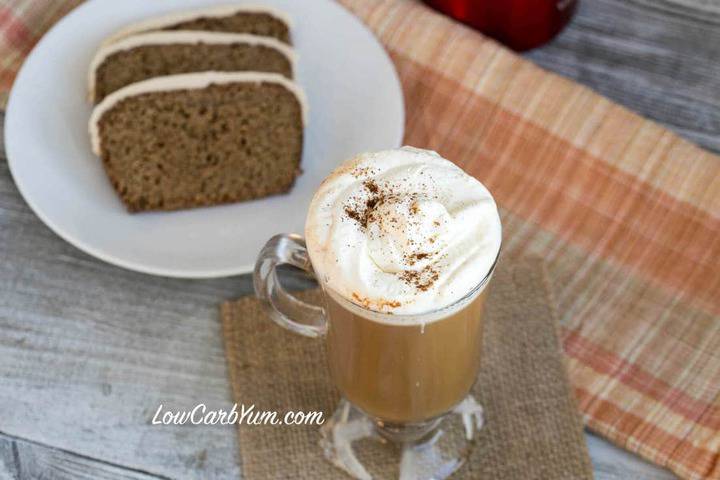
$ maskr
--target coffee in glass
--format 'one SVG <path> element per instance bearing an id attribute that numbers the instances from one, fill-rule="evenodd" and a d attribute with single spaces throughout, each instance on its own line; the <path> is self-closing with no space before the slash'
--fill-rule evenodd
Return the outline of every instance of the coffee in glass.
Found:
<path id="1" fill-rule="evenodd" d="M 323 181 L 310 204 L 304 238 L 294 235 L 279 235 L 270 240 L 261 253 L 255 268 L 255 286 L 259 297 L 267 302 L 271 316 L 281 325 L 304 335 L 326 337 L 330 373 L 344 400 L 330 421 L 323 428 L 323 444 L 327 458 L 357 478 L 370 478 L 369 472 L 347 446 L 363 436 L 389 439 L 401 446 L 403 468 L 411 468 L 415 478 L 444 478 L 460 465 L 467 452 L 462 439 L 440 442 L 443 421 L 453 410 L 464 414 L 466 423 L 479 420 L 480 408 L 469 395 L 481 365 L 483 306 L 501 244 L 501 226 L 496 204 L 486 188 L 455 165 L 430 151 L 406 147 L 394 150 L 362 154 L 340 166 Z M 284 262 L 314 273 L 325 294 L 323 307 L 304 304 L 283 290 L 277 279 L 275 267 Z"/>

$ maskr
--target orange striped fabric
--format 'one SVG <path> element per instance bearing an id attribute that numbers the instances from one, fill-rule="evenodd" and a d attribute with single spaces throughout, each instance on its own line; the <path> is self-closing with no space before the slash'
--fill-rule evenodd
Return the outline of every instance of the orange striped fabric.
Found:
<path id="1" fill-rule="evenodd" d="M 5 108 L 9 91 L 16 74 L 25 57 L 39 39 L 51 25 L 81 2 L 79 0 L 3 0 L 0 4 L 0 108 Z"/>
<path id="2" fill-rule="evenodd" d="M 504 255 L 538 254 L 546 258 L 553 280 L 571 378 L 587 426 L 616 443 L 689 479 L 720 479 L 720 159 L 577 84 L 544 71 L 479 34 L 431 11 L 414 0 L 340 0 L 373 30 L 390 53 L 401 76 L 407 108 L 406 143 L 437 150 L 482 180 L 494 193 L 502 210 L 504 230 Z M 20 62 L 43 30 L 78 1 L 11 1 L 0 9 L 0 90 L 7 89 Z"/>

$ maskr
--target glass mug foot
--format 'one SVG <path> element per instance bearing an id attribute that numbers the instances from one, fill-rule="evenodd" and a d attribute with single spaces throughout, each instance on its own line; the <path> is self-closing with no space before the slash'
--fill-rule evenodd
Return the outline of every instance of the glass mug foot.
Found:
<path id="1" fill-rule="evenodd" d="M 470 394 L 446 416 L 416 424 L 391 425 L 370 418 L 343 398 L 333 415 L 321 428 L 320 445 L 327 460 L 353 477 L 360 480 L 373 480 L 396 478 L 403 480 L 439 480 L 446 479 L 461 467 L 474 447 L 476 434 L 483 426 L 483 409 Z"/>

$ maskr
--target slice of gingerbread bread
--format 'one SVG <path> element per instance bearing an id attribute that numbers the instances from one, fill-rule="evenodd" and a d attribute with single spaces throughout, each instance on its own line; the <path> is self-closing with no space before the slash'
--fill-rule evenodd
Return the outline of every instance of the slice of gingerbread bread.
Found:
<path id="1" fill-rule="evenodd" d="M 235 33 L 244 33 L 271 37 L 288 44 L 291 43 L 290 34 L 291 20 L 285 13 L 272 7 L 248 5 L 228 5 L 174 13 L 148 19 L 129 25 L 110 36 L 102 43 L 107 44 L 135 34 L 160 30 L 194 30 Z"/>
<path id="2" fill-rule="evenodd" d="M 290 189 L 300 171 L 306 103 L 304 95 L 298 85 L 278 74 L 255 72 L 203 72 L 159 77 L 132 84 L 110 94 L 93 109 L 89 126 L 93 150 L 101 159 L 111 183 L 129 211 L 172 210 L 248 200 L 286 192 Z"/>
<path id="3" fill-rule="evenodd" d="M 159 31 L 130 36 L 101 47 L 92 60 L 89 71 L 89 96 L 93 102 L 99 102 L 107 95 L 127 85 L 153 77 L 204 71 L 255 71 L 277 73 L 292 79 L 295 59 L 295 54 L 291 47 L 273 38 L 247 34 L 223 33 L 195 31 Z"/>

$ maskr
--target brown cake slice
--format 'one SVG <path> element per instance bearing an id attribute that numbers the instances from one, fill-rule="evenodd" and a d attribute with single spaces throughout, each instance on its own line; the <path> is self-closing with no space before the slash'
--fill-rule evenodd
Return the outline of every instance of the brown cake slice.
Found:
<path id="1" fill-rule="evenodd" d="M 152 31 L 163 30 L 195 30 L 236 33 L 244 33 L 271 37 L 290 45 L 290 31 L 291 21 L 285 13 L 271 7 L 246 5 L 228 5 L 182 12 L 177 12 L 144 20 L 127 26 L 106 39 L 104 45 L 135 34 Z"/>
<path id="2" fill-rule="evenodd" d="M 278 74 L 255 72 L 203 72 L 159 77 L 132 84 L 110 94 L 93 110 L 89 126 L 93 150 L 101 158 L 110 181 L 129 211 L 170 210 L 249 200 L 289 191 L 300 171 L 306 103 L 299 85 Z"/>
<path id="3" fill-rule="evenodd" d="M 132 83 L 158 76 L 205 71 L 257 71 L 281 74 L 292 79 L 295 58 L 295 54 L 291 47 L 273 38 L 244 34 L 191 31 L 157 31 L 130 36 L 101 47 L 92 60 L 89 73 L 89 92 L 92 102 L 98 102 L 110 93 Z"/>

